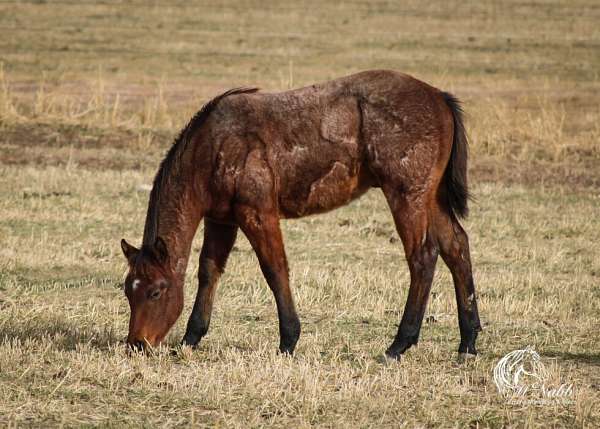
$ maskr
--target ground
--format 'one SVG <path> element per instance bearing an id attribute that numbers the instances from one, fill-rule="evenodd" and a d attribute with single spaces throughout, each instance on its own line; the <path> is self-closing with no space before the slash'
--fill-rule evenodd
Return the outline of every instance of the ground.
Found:
<path id="1" fill-rule="evenodd" d="M 140 2 L 67 3 L 37 1 L 0 4 L 0 274 L 0 426 L 259 426 L 552 427 L 592 427 L 600 425 L 600 316 L 600 108 L 598 6 L 595 1 L 547 2 L 359 2 L 348 4 L 312 2 L 232 2 L 148 4 Z M 230 87 L 251 85 L 275 92 L 371 68 L 391 68 L 404 71 L 454 94 L 464 102 L 471 139 L 470 180 L 475 198 L 465 228 L 469 233 L 482 322 L 478 359 L 461 364 L 456 359 L 459 336 L 452 279 L 440 259 L 419 343 L 398 363 L 385 361 L 381 355 L 393 338 L 406 299 L 409 275 L 384 197 L 376 189 L 348 206 L 331 213 L 283 223 L 293 290 L 304 329 L 294 358 L 277 355 L 278 336 L 275 305 L 247 241 L 240 236 L 219 287 L 211 329 L 198 350 L 170 354 L 167 347 L 149 356 L 128 356 L 123 345 L 130 311 L 121 287 L 126 266 L 118 242 L 123 237 L 139 245 L 151 180 L 166 149 L 192 114 L 209 98 Z M 493 381 L 493 368 L 505 354 L 530 345 L 538 352 L 549 373 L 548 385 L 573 383 L 574 395 L 564 402 L 512 403 L 500 395 Z M 201 233 L 195 242 L 186 285 L 186 310 L 166 341 L 173 347 L 181 339 L 195 291 Z"/>

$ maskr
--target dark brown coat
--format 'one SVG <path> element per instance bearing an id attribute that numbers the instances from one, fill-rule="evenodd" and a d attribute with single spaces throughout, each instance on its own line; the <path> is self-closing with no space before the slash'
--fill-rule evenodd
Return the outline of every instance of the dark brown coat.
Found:
<path id="1" fill-rule="evenodd" d="M 457 99 L 405 74 L 376 69 L 325 83 L 277 94 L 261 93 L 253 89 L 232 90 L 212 100 L 188 123 L 160 166 L 151 195 L 141 251 L 122 241 L 123 249 L 131 265 L 125 288 L 132 310 L 129 344 L 156 344 L 162 340 L 181 311 L 183 300 L 183 279 L 193 236 L 201 219 L 205 218 L 205 237 L 200 259 L 199 290 L 183 343 L 196 345 L 208 328 L 215 288 L 239 228 L 246 234 L 258 257 L 266 279 L 275 296 L 279 315 L 282 352 L 293 352 L 301 330 L 289 287 L 287 263 L 278 219 L 295 218 L 324 212 L 344 205 L 374 187 L 383 189 L 404 247 L 412 278 L 407 304 L 396 338 L 386 354 L 396 358 L 417 341 L 438 254 L 442 255 L 453 274 L 458 303 L 462 353 L 475 353 L 475 340 L 480 327 L 474 292 L 467 237 L 456 218 L 467 215 L 467 142 Z"/>

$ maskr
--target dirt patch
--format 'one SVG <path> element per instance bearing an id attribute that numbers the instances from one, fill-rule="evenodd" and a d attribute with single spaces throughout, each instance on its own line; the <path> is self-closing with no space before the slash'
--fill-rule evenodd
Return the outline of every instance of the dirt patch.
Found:
<path id="1" fill-rule="evenodd" d="M 140 136 L 149 137 L 148 143 L 153 144 L 154 142 L 161 143 L 167 142 L 173 138 L 174 133 L 156 130 L 148 131 L 137 131 L 126 129 L 113 129 L 95 128 L 78 125 L 62 124 L 50 124 L 40 123 L 30 124 L 26 123 L 6 126 L 0 131 L 0 143 L 5 144 L 15 144 L 21 146 L 43 146 L 49 148 L 55 148 L 67 146 L 77 148 L 104 148 L 109 147 L 128 150 L 136 149 L 136 143 L 140 141 Z"/>
<path id="2" fill-rule="evenodd" d="M 471 182 L 489 182 L 509 184 L 535 185 L 540 186 L 554 186 L 559 185 L 571 187 L 575 189 L 584 188 L 593 188 L 600 189 L 600 159 L 587 159 L 578 163 L 565 163 L 561 164 L 539 161 L 518 162 L 518 161 L 495 158 L 472 159 L 471 158 L 470 178 Z"/>
<path id="3" fill-rule="evenodd" d="M 166 131 L 138 132 L 125 129 L 116 129 L 110 130 L 73 125 L 17 124 L 2 129 L 0 140 L 0 163 L 7 165 L 25 165 L 48 166 L 75 165 L 89 169 L 139 169 L 149 164 L 155 164 L 172 142 L 173 136 Z"/>
<path id="4" fill-rule="evenodd" d="M 0 164 L 9 165 L 62 166 L 70 165 L 92 170 L 117 170 L 154 168 L 158 163 L 172 142 L 176 132 L 160 131 L 148 132 L 141 137 L 139 132 L 125 129 L 113 129 L 109 130 L 70 125 L 30 124 L 19 124 L 4 128 L 0 136 Z M 472 156 L 470 162 L 470 180 L 474 183 L 482 181 L 515 184 L 547 186 L 564 185 L 576 188 L 600 188 L 600 159 L 590 156 L 575 162 L 555 163 L 543 160 L 537 160 L 524 162 L 497 157 L 480 157 Z"/>

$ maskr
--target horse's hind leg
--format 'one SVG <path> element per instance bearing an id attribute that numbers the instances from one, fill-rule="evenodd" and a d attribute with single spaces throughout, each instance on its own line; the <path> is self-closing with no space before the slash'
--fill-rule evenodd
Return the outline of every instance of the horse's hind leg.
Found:
<path id="1" fill-rule="evenodd" d="M 406 306 L 395 338 L 385 355 L 396 359 L 413 344 L 417 344 L 424 314 L 431 286 L 438 254 L 437 244 L 428 232 L 428 209 L 426 199 L 404 194 L 395 190 L 383 188 L 384 192 L 392 212 L 396 227 L 404 246 L 406 258 L 409 266 L 411 281 Z"/>
<path id="2" fill-rule="evenodd" d="M 182 343 L 188 345 L 195 346 L 207 332 L 209 327 L 215 292 L 218 280 L 224 270 L 227 259 L 235 242 L 237 233 L 238 227 L 233 225 L 217 224 L 205 218 L 204 240 L 200 256 L 198 276 L 199 283 L 197 295 Z"/>
<path id="3" fill-rule="evenodd" d="M 433 228 L 440 247 L 441 256 L 452 273 L 456 296 L 461 341 L 458 350 L 461 355 L 469 354 L 476 355 L 475 343 L 477 335 L 481 328 L 476 299 L 470 256 L 468 237 L 453 213 L 448 209 L 439 207 L 433 220 Z"/>

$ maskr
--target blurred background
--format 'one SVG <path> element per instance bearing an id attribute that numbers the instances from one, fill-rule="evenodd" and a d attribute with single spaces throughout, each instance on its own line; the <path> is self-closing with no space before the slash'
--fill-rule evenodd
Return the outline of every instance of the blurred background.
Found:
<path id="1" fill-rule="evenodd" d="M 600 7 L 594 0 L 530 2 L 362 1 L 346 2 L 296 1 L 144 2 L 114 1 L 98 2 L 61 1 L 1 2 L 0 21 L 3 36 L 0 42 L 0 119 L 4 126 L 21 124 L 10 132 L 36 135 L 53 135 L 59 123 L 68 127 L 57 134 L 69 133 L 71 126 L 85 126 L 85 138 L 128 131 L 128 143 L 170 142 L 171 137 L 206 100 L 228 88 L 245 85 L 258 86 L 267 91 L 279 91 L 323 81 L 371 68 L 388 68 L 403 71 L 460 97 L 469 115 L 476 171 L 488 178 L 492 175 L 511 176 L 511 180 L 551 180 L 599 183 L 584 170 L 597 168 L 599 128 Z M 10 163 L 23 161 L 8 148 L 5 138 L 1 157 Z M 520 164 L 506 171 L 494 163 L 500 159 Z M 521 166 L 542 163 L 548 174 Z M 86 154 L 73 153 L 75 159 L 92 162 Z M 40 153 L 28 154 L 56 163 Z"/>

